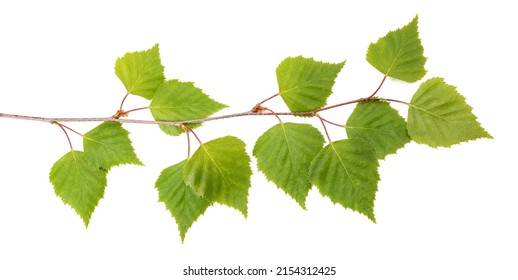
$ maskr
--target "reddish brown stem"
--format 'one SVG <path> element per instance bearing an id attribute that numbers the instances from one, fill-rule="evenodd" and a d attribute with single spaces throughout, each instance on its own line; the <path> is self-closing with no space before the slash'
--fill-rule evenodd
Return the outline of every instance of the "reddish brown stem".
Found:
<path id="1" fill-rule="evenodd" d="M 71 151 L 73 151 L 73 148 L 70 137 L 69 136 L 63 125 L 57 122 L 54 122 L 54 124 L 58 125 L 64 133 L 68 141 L 69 145 Z"/>
<path id="2" fill-rule="evenodd" d="M 122 111 L 122 108 L 124 103 L 126 99 L 129 95 L 129 93 L 127 93 L 122 100 L 120 106 L 119 110 Z"/>
<path id="3" fill-rule="evenodd" d="M 280 123 L 284 123 L 283 122 L 280 118 L 273 110 L 266 108 L 262 108 L 262 109 L 267 111 L 271 113 L 278 119 Z"/>
<path id="4" fill-rule="evenodd" d="M 150 108 L 148 107 L 139 107 L 141 108 L 137 108 L 126 111 L 124 112 L 127 114 L 131 112 L 142 110 L 145 110 Z"/>
<path id="5" fill-rule="evenodd" d="M 189 128 L 185 125 L 180 126 L 183 128 L 186 134 L 187 138 L 187 159 L 190 159 L 190 132 Z"/>
<path id="6" fill-rule="evenodd" d="M 183 125 L 184 129 L 186 129 L 195 136 L 195 137 L 201 146 L 202 144 L 203 146 L 203 143 L 194 131 L 194 130 L 189 127 L 185 125 Z"/>
<path id="7" fill-rule="evenodd" d="M 384 83 L 387 77 L 386 75 L 385 75 L 382 80 L 377 89 L 367 98 L 365 99 L 370 99 L 376 95 Z"/>
<path id="8" fill-rule="evenodd" d="M 276 94 L 264 100 L 259 103 L 258 104 L 260 105 L 276 97 L 280 95 L 279 93 Z"/>
<path id="9" fill-rule="evenodd" d="M 307 112 L 301 113 L 299 114 L 306 114 L 315 113 L 331 109 L 347 105 L 369 100 L 369 98 L 360 98 L 358 99 L 341 103 L 338 104 L 325 107 L 322 108 L 311 112 Z"/>
<path id="10" fill-rule="evenodd" d="M 410 105 L 412 104 L 404 101 L 392 99 L 383 99 L 390 102 L 394 102 L 404 104 L 408 106 L 412 106 Z"/>
<path id="11" fill-rule="evenodd" d="M 315 114 L 316 118 L 317 116 L 321 122 L 327 138 L 329 143 L 332 143 L 331 139 L 326 126 L 324 120 L 324 119 L 317 114 Z"/>
<path id="12" fill-rule="evenodd" d="M 333 125 L 344 128 L 345 126 L 346 125 L 341 125 L 330 121 L 319 116 L 319 117 L 321 120 L 326 122 L 332 125 Z"/>
<path id="13" fill-rule="evenodd" d="M 60 126 L 60 127 L 65 128 L 73 132 L 82 137 L 83 137 L 83 134 L 82 134 L 71 128 L 63 124 L 55 122 Z"/>

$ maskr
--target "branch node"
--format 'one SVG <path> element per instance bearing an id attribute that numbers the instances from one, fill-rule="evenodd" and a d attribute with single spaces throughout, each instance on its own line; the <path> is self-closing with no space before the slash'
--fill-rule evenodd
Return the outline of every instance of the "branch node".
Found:
<path id="1" fill-rule="evenodd" d="M 119 119 L 121 117 L 128 117 L 128 112 L 125 111 L 121 109 L 119 109 L 112 117 L 115 119 Z"/>

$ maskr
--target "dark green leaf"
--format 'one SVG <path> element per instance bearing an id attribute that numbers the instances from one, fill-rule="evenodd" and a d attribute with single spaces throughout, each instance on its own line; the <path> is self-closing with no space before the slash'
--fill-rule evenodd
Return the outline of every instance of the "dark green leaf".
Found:
<path id="1" fill-rule="evenodd" d="M 418 35 L 418 18 L 417 16 L 407 25 L 394 31 L 389 32 L 386 36 L 381 38 L 375 43 L 371 43 L 367 52 L 367 61 L 378 70 L 387 76 L 408 82 L 414 82 L 419 80 L 426 74 L 425 65 L 426 59 L 423 55 L 424 49 Z"/>
<path id="2" fill-rule="evenodd" d="M 400 116 L 398 112 L 385 102 L 371 101 L 358 103 L 355 109 L 349 117 L 346 126 L 347 134 L 349 138 L 364 138 L 370 142 L 376 151 L 377 158 L 382 159 L 387 155 L 394 153 L 410 141 L 406 128 L 406 121 Z"/>
<path id="3" fill-rule="evenodd" d="M 377 169 L 379 165 L 373 148 L 367 141 L 360 139 L 348 139 L 333 142 L 322 149 L 313 160 L 310 167 L 310 178 L 313 184 L 317 186 L 321 194 L 330 198 L 332 202 L 338 203 L 344 207 L 354 210 L 365 215 L 375 223 L 374 210 L 374 203 L 379 177 Z"/>
<path id="4" fill-rule="evenodd" d="M 463 142 L 480 138 L 492 138 L 492 136 L 482 128 L 476 117 L 472 112 L 472 108 L 467 104 L 464 97 L 457 92 L 455 87 L 450 85 L 446 84 L 442 78 L 432 78 L 422 84 L 412 98 L 408 113 L 408 131 L 410 136 L 415 142 L 424 144 L 434 147 L 442 146 L 446 147 Z"/>
<path id="5" fill-rule="evenodd" d="M 267 130 L 257 141 L 254 148 L 253 153 L 257 160 L 258 169 L 264 173 L 269 180 L 274 182 L 279 187 L 292 197 L 305 209 L 305 200 L 311 186 L 308 176 L 309 168 L 311 161 L 323 146 L 324 140 L 320 132 L 310 124 L 281 123 Z"/>
<path id="6" fill-rule="evenodd" d="M 159 193 L 159 200 L 163 202 L 176 220 L 182 241 L 183 242 L 187 231 L 191 226 L 205 211 L 210 205 L 208 201 L 203 198 L 196 195 L 190 187 L 185 184 L 182 176 L 185 161 L 183 161 L 174 165 L 164 169 L 161 173 L 155 184 L 155 186 Z"/>

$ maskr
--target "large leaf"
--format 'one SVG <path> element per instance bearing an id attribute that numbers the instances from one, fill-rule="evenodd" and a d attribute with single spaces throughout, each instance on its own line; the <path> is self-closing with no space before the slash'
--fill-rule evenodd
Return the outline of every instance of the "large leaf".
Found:
<path id="1" fill-rule="evenodd" d="M 416 16 L 409 24 L 399 29 L 390 32 L 385 36 L 381 38 L 375 43 L 371 43 L 368 49 L 366 58 L 369 63 L 385 75 L 408 82 L 414 82 L 419 80 L 426 74 L 425 65 L 426 59 L 423 55 L 424 50 L 418 35 L 418 17 Z"/>
<path id="2" fill-rule="evenodd" d="M 228 106 L 213 100 L 190 82 L 181 82 L 177 80 L 169 80 L 162 84 L 157 91 L 149 107 L 155 120 L 160 121 L 179 121 L 199 119 L 208 117 L 222 109 Z M 172 135 L 179 135 L 185 131 L 180 127 L 160 125 L 160 128 L 166 133 Z M 188 127 L 193 128 L 202 124 L 189 124 Z"/>
<path id="3" fill-rule="evenodd" d="M 464 97 L 458 93 L 455 87 L 450 85 L 446 84 L 442 78 L 432 78 L 421 84 L 411 100 L 408 113 L 408 131 L 410 136 L 415 142 L 426 144 L 432 147 L 442 146 L 446 147 L 463 142 L 480 138 L 492 138 L 492 136 L 482 128 L 476 117 L 472 112 L 472 108 L 467 104 Z"/>
<path id="4" fill-rule="evenodd" d="M 187 231 L 191 226 L 205 211 L 210 205 L 208 201 L 203 198 L 196 195 L 191 188 L 184 183 L 182 172 L 186 161 L 183 161 L 174 165 L 164 169 L 161 173 L 155 184 L 159 194 L 159 200 L 163 202 L 176 220 L 182 241 L 183 242 Z"/>
<path id="5" fill-rule="evenodd" d="M 83 143 L 86 160 L 96 167 L 101 167 L 106 170 L 108 170 L 112 167 L 122 164 L 130 164 L 143 165 L 137 157 L 131 144 L 131 140 L 129 138 L 129 132 L 123 128 L 121 123 L 111 122 L 104 122 L 88 132 L 83 137 Z"/>
<path id="6" fill-rule="evenodd" d="M 185 183 L 191 187 L 197 195 L 204 197 L 210 202 L 217 202 L 234 208 L 242 212 L 245 217 L 247 216 L 247 206 L 248 192 L 251 183 L 250 180 L 252 173 L 250 166 L 250 159 L 245 149 L 245 143 L 236 137 L 231 136 L 227 136 L 202 144 L 185 165 L 183 175 Z"/>
<path id="7" fill-rule="evenodd" d="M 91 166 L 86 160 L 82 151 L 70 151 L 58 160 L 52 167 L 50 173 L 49 178 L 54 187 L 55 192 L 65 203 L 70 205 L 82 219 L 85 225 L 88 226 L 92 214 L 99 201 L 103 196 L 107 181 L 106 176 L 107 172 L 103 169 Z"/>
<path id="8" fill-rule="evenodd" d="M 358 103 L 349 117 L 346 126 L 346 131 L 349 138 L 364 138 L 370 142 L 376 151 L 377 158 L 382 159 L 387 155 L 394 153 L 410 141 L 406 128 L 406 121 L 400 116 L 401 115 L 386 102 L 372 101 Z"/>
<path id="9" fill-rule="evenodd" d="M 327 99 L 331 94 L 333 85 L 338 74 L 344 65 L 346 61 L 337 64 L 320 62 L 310 58 L 299 57 L 288 57 L 277 67 L 276 72 L 280 95 L 286 104 L 292 112 L 302 112 L 316 110 L 326 105 Z"/>
<path id="10" fill-rule="evenodd" d="M 125 54 L 125 55 L 117 60 L 115 66 L 115 72 L 124 85 L 128 93 L 140 96 L 150 100 L 161 83 L 162 84 L 165 79 L 164 74 L 164 68 L 161 63 L 159 53 L 159 47 L 157 43 L 155 46 L 145 51 L 139 51 Z"/>
<path id="11" fill-rule="evenodd" d="M 258 169 L 264 173 L 268 180 L 272 181 L 280 188 L 292 197 L 300 204 L 302 208 L 305 208 L 305 200 L 312 185 L 311 184 L 308 177 L 309 168 L 311 161 L 323 146 L 324 140 L 320 132 L 310 124 L 281 123 L 271 128 L 258 138 L 254 148 L 253 153 L 257 160 Z"/>
<path id="12" fill-rule="evenodd" d="M 375 223 L 374 210 L 374 203 L 379 177 L 377 169 L 379 165 L 373 148 L 367 141 L 360 139 L 348 139 L 333 142 L 322 149 L 313 160 L 310 167 L 310 178 L 313 184 L 317 186 L 321 194 L 330 198 L 332 202 L 338 203 L 344 207 L 357 211 L 365 215 Z"/>

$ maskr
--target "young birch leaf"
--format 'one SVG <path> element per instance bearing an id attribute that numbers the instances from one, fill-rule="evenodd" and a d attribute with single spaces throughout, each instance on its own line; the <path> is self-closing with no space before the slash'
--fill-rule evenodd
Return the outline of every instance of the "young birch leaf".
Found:
<path id="1" fill-rule="evenodd" d="M 407 127 L 410 136 L 415 142 L 424 144 L 434 147 L 442 146 L 446 147 L 463 142 L 480 138 L 492 138 L 492 136 L 482 128 L 476 117 L 472 112 L 472 108 L 467 104 L 464 97 L 457 92 L 455 87 L 450 85 L 446 84 L 442 78 L 433 78 L 422 83 L 412 98 L 410 104 L 408 114 L 408 123 Z"/>
<path id="2" fill-rule="evenodd" d="M 93 212 L 99 201 L 103 196 L 107 181 L 106 177 L 107 171 L 90 165 L 86 160 L 83 152 L 79 151 L 70 151 L 53 164 L 50 173 L 49 178 L 54 187 L 56 195 L 61 198 L 64 203 L 70 205 L 82 219 L 86 227 L 88 227 L 89 221 Z"/>
<path id="3" fill-rule="evenodd" d="M 368 49 L 366 59 L 371 65 L 384 74 L 391 77 L 408 82 L 414 82 L 419 80 L 426 74 L 425 65 L 426 59 L 423 55 L 424 50 L 418 35 L 418 18 L 417 16 L 407 25 L 394 31 L 390 31 L 386 36 L 381 38 L 375 43 L 371 43 Z"/>
<path id="4" fill-rule="evenodd" d="M 333 142 L 322 149 L 313 160 L 311 164 L 309 176 L 313 184 L 317 186 L 321 194 L 330 198 L 332 202 L 338 203 L 344 207 L 354 210 L 365 215 L 375 223 L 374 210 L 374 203 L 379 177 L 377 169 L 379 165 L 373 148 L 367 141 L 360 139 L 347 139 Z"/>
<path id="5" fill-rule="evenodd" d="M 104 122 L 88 132 L 83 137 L 83 143 L 85 158 L 91 165 L 108 170 L 112 167 L 122 164 L 130 164 L 143 165 L 136 155 L 129 139 L 129 132 L 123 128 L 121 123 L 111 122 Z"/>
<path id="6" fill-rule="evenodd" d="M 338 74 L 344 65 L 345 61 L 336 64 L 320 62 L 310 58 L 299 57 L 289 57 L 280 63 L 276 70 L 277 78 L 279 89 L 279 93 L 288 107 L 293 112 L 304 112 L 318 109 L 326 105 L 327 99 L 331 94 L 333 85 Z"/>
<path id="7" fill-rule="evenodd" d="M 116 61 L 115 68 L 115 72 L 124 85 L 128 93 L 140 96 L 150 100 L 161 83 L 162 84 L 165 79 L 164 74 L 164 68 L 161 63 L 159 53 L 159 47 L 157 43 L 156 45 L 146 51 L 142 51 L 127 53 Z"/>
<path id="8" fill-rule="evenodd" d="M 322 148 L 324 141 L 323 137 L 317 129 L 308 124 L 285 123 L 281 123 L 271 128 L 258 138 L 254 148 L 253 153 L 257 160 L 258 169 L 264 173 L 268 180 L 272 181 L 299 203 L 301 207 L 305 209 L 305 201 L 311 186 L 308 176 L 309 168 L 311 161 Z"/>
<path id="9" fill-rule="evenodd" d="M 180 121 L 206 118 L 222 109 L 227 107 L 227 106 L 212 99 L 207 95 L 202 92 L 202 90 L 196 87 L 190 82 L 181 82 L 177 80 L 170 80 L 165 82 L 160 86 L 155 94 L 149 107 L 155 120 L 160 121 Z M 185 131 L 180 127 L 160 125 L 160 127 L 165 133 L 176 136 L 181 134 Z M 202 125 L 200 124 L 189 124 L 190 129 Z"/>
<path id="10" fill-rule="evenodd" d="M 182 172 L 186 161 L 183 161 L 174 165 L 164 169 L 161 173 L 155 184 L 159 194 L 159 200 L 163 202 L 176 220 L 182 241 L 184 241 L 186 233 L 191 226 L 205 211 L 210 205 L 208 201 L 203 198 L 196 195 L 191 188 L 184 183 Z"/>
<path id="11" fill-rule="evenodd" d="M 183 172 L 183 177 L 186 184 L 192 188 L 197 195 L 205 198 L 210 202 L 217 202 L 239 210 L 246 218 L 247 214 L 247 207 L 248 191 L 251 185 L 250 178 L 252 174 L 250 166 L 250 159 L 245 150 L 245 142 L 235 137 L 227 136 L 202 144 L 189 160 L 185 164 Z"/>
<path id="12" fill-rule="evenodd" d="M 373 101 L 363 102 L 357 104 L 354 110 L 349 117 L 346 126 L 346 131 L 349 138 L 363 138 L 369 141 L 375 149 L 377 158 L 382 160 L 386 155 L 394 153 L 410 141 L 406 128 L 406 121 L 400 116 L 398 112 L 385 102 Z"/>

